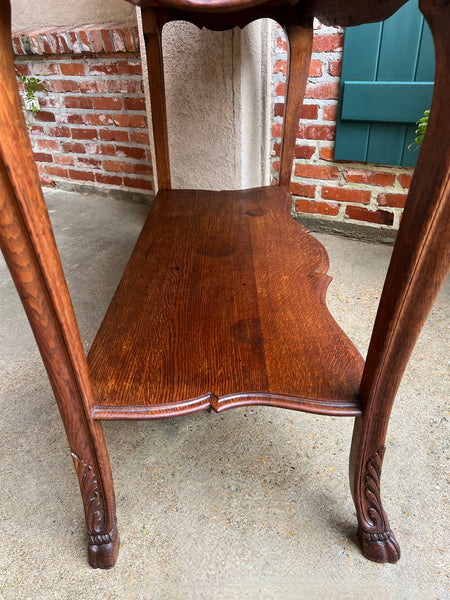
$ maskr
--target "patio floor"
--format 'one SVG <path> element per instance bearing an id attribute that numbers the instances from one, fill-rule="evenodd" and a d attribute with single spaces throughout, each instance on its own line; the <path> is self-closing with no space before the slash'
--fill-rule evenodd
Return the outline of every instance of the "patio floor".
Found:
<path id="1" fill-rule="evenodd" d="M 4 262 L 0 261 L 0 597 L 7 599 L 45 599 L 270 600 L 324 599 L 331 600 L 442 600 L 449 597 L 448 562 L 448 495 L 446 484 L 449 431 L 449 382 L 448 369 L 450 285 L 445 285 L 425 326 L 399 390 L 390 424 L 382 483 L 383 502 L 403 554 L 397 565 L 379 565 L 365 560 L 355 543 L 356 519 L 348 484 L 348 461 L 353 419 L 323 417 L 261 407 L 236 409 L 221 415 L 205 412 L 173 419 L 148 422 L 108 423 L 104 425 L 115 484 L 121 545 L 117 566 L 111 571 L 92 570 L 88 565 L 83 511 L 73 466 L 59 414 L 33 338 Z M 89 349 L 148 210 L 143 205 L 49 189 L 47 200 L 85 348 Z M 335 318 L 365 355 L 391 247 L 320 234 L 318 238 L 329 251 L 332 280 L 327 301 Z"/>

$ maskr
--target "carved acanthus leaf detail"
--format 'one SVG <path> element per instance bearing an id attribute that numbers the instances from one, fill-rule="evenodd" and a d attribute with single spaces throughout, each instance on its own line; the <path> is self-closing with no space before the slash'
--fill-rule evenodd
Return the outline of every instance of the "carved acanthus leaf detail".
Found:
<path id="1" fill-rule="evenodd" d="M 71 452 L 78 478 L 81 492 L 83 499 L 85 510 L 88 530 L 91 535 L 103 533 L 105 528 L 105 509 L 104 502 L 100 486 L 94 468 L 83 459 L 73 452 Z"/>
<path id="2" fill-rule="evenodd" d="M 385 451 L 385 446 L 381 446 L 366 463 L 366 473 L 364 478 L 363 501 L 363 513 L 368 527 L 380 533 L 384 532 L 388 529 L 385 515 L 382 506 L 380 494 L 380 482 L 383 458 Z"/>

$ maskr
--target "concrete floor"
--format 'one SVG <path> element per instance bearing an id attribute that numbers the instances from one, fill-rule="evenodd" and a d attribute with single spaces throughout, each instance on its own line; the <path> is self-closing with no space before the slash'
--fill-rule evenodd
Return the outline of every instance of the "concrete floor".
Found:
<path id="1" fill-rule="evenodd" d="M 445 468 L 448 457 L 448 389 L 449 285 L 442 291 L 424 329 L 406 373 L 391 418 L 382 485 L 384 504 L 403 553 L 398 565 L 378 565 L 363 559 L 354 541 L 356 520 L 346 475 L 353 419 L 321 417 L 269 408 L 237 409 L 221 415 L 204 413 L 156 422 L 104 424 L 115 482 L 122 544 L 117 567 L 109 572 L 93 570 L 87 565 L 84 520 L 78 488 L 62 425 L 31 332 L 3 261 L 0 265 L 0 549 L 0 597 L 7 599 L 127 599 L 190 600 L 300 599 L 431 600 L 449 598 L 448 515 Z M 145 206 L 50 190 L 48 204 L 85 346 L 89 347 L 111 297 L 144 218 Z M 328 293 L 329 307 L 364 355 L 391 248 L 327 235 L 318 235 L 330 254 L 332 282 Z"/>

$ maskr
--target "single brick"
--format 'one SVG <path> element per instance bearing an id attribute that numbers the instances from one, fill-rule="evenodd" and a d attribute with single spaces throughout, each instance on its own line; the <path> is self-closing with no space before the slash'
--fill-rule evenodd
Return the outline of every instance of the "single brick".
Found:
<path id="1" fill-rule="evenodd" d="M 142 93 L 142 85 L 140 80 L 124 80 L 120 79 L 116 80 L 113 79 L 108 81 L 108 90 L 110 93 L 133 94 Z"/>
<path id="2" fill-rule="evenodd" d="M 102 173 L 95 173 L 95 178 L 98 183 L 112 185 L 122 185 L 123 182 L 122 177 L 118 176 L 105 175 Z"/>
<path id="3" fill-rule="evenodd" d="M 333 60 L 330 60 L 328 64 L 328 73 L 333 76 L 340 76 L 341 74 L 342 65 L 342 61 L 338 60 L 337 61 Z"/>
<path id="4" fill-rule="evenodd" d="M 277 123 L 272 125 L 272 137 L 277 138 L 281 138 L 282 134 L 282 124 Z"/>
<path id="5" fill-rule="evenodd" d="M 377 198 L 377 202 L 379 206 L 387 206 L 391 207 L 404 208 L 407 196 L 406 194 L 402 193 L 380 193 Z"/>
<path id="6" fill-rule="evenodd" d="M 128 187 L 138 188 L 139 189 L 152 190 L 152 184 L 151 180 L 140 179 L 136 179 L 128 177 L 124 177 L 124 185 Z"/>
<path id="7" fill-rule="evenodd" d="M 65 142 L 62 145 L 63 151 L 67 153 L 76 153 L 80 154 L 82 153 L 86 153 L 85 145 L 81 143 Z"/>
<path id="8" fill-rule="evenodd" d="M 104 29 L 100 31 L 100 32 L 104 48 L 105 48 L 106 52 L 113 53 L 114 51 L 114 47 L 111 39 L 109 30 L 104 30 Z"/>
<path id="9" fill-rule="evenodd" d="M 277 60 L 274 65 L 273 68 L 273 74 L 282 73 L 285 78 L 287 75 L 287 60 Z"/>
<path id="10" fill-rule="evenodd" d="M 308 185 L 295 182 L 290 182 L 290 190 L 292 194 L 298 196 L 302 196 L 310 198 L 314 198 L 315 194 L 316 186 L 314 185 Z"/>
<path id="11" fill-rule="evenodd" d="M 287 52 L 287 41 L 281 37 L 278 37 L 276 41 L 277 52 L 278 51 L 282 51 Z"/>
<path id="12" fill-rule="evenodd" d="M 312 99 L 320 99 L 324 100 L 329 99 L 333 99 L 337 100 L 339 96 L 339 81 L 328 82 L 313 83 L 309 82 L 307 85 L 305 94 L 305 98 Z"/>
<path id="13" fill-rule="evenodd" d="M 92 98 L 83 96 L 67 96 L 65 99 L 65 106 L 68 108 L 91 109 L 93 105 Z"/>
<path id="14" fill-rule="evenodd" d="M 131 132 L 130 133 L 130 140 L 132 143 L 148 145 L 150 144 L 150 141 L 148 133 L 139 131 L 133 131 Z"/>
<path id="15" fill-rule="evenodd" d="M 50 82 L 50 87 L 52 91 L 58 93 L 75 92 L 79 91 L 79 87 L 77 82 L 72 80 L 55 79 Z"/>
<path id="16" fill-rule="evenodd" d="M 306 104 L 302 106 L 300 114 L 300 119 L 317 119 L 318 117 L 318 105 L 314 104 Z"/>
<path id="17" fill-rule="evenodd" d="M 141 115 L 119 114 L 115 114 L 113 117 L 114 124 L 119 127 L 132 128 L 142 128 L 146 127 L 146 121 L 145 117 Z"/>
<path id="18" fill-rule="evenodd" d="M 65 100 L 63 95 L 56 95 L 58 96 L 54 96 L 46 98 L 47 105 L 51 107 L 61 108 L 65 106 L 64 101 Z"/>
<path id="19" fill-rule="evenodd" d="M 59 142 L 55 140 L 41 139 L 37 139 L 37 144 L 40 149 L 49 150 L 53 151 L 54 152 L 59 150 Z"/>
<path id="20" fill-rule="evenodd" d="M 324 179 L 339 179 L 339 172 L 338 168 L 334 167 L 318 165 L 300 164 L 295 164 L 295 175 L 299 177 L 311 178 Z"/>
<path id="21" fill-rule="evenodd" d="M 132 158 L 138 160 L 145 160 L 146 152 L 144 148 L 129 146 L 122 146 L 116 145 L 116 152 L 118 157 L 128 158 Z"/>
<path id="22" fill-rule="evenodd" d="M 81 46 L 82 51 L 85 52 L 90 52 L 92 51 L 92 47 L 88 37 L 87 31 L 81 29 L 77 31 L 78 36 Z"/>
<path id="23" fill-rule="evenodd" d="M 41 44 L 41 46 L 43 49 L 44 54 L 49 55 L 49 54 L 53 54 L 53 49 L 51 45 L 47 35 L 45 34 L 40 34 L 39 36 Z"/>
<path id="24" fill-rule="evenodd" d="M 354 203 L 369 204 L 371 195 L 370 191 L 364 190 L 359 190 L 341 187 L 333 187 L 323 186 L 321 193 L 322 198 L 334 200 L 342 202 L 352 202 Z"/>
<path id="25" fill-rule="evenodd" d="M 103 167 L 104 171 L 110 172 L 114 172 L 133 173 L 133 165 L 134 164 L 122 161 L 105 160 L 103 163 Z"/>
<path id="26" fill-rule="evenodd" d="M 320 60 L 314 59 L 312 60 L 311 60 L 309 72 L 309 77 L 318 77 L 322 75 L 322 63 Z"/>
<path id="27" fill-rule="evenodd" d="M 323 106 L 323 119 L 327 121 L 336 121 L 337 119 L 337 115 L 338 105 L 336 104 L 332 104 L 328 105 Z"/>
<path id="28" fill-rule="evenodd" d="M 273 146 L 273 155 L 277 157 L 280 157 L 281 149 L 281 143 L 275 142 Z"/>
<path id="29" fill-rule="evenodd" d="M 368 184 L 381 186 L 385 187 L 394 185 L 395 180 L 395 174 L 387 172 L 377 172 L 361 169 L 352 169 L 350 168 L 345 171 L 344 175 L 347 182 Z"/>
<path id="30" fill-rule="evenodd" d="M 342 49 L 343 43 L 343 34 L 328 34 L 326 35 L 315 35 L 313 41 L 313 46 L 312 51 L 320 53 L 321 52 L 330 52 Z"/>
<path id="31" fill-rule="evenodd" d="M 81 47 L 79 43 L 78 38 L 75 31 L 69 31 L 68 34 L 69 35 L 72 46 L 72 50 L 74 54 L 80 54 L 82 51 Z"/>
<path id="32" fill-rule="evenodd" d="M 83 115 L 79 113 L 71 113 L 73 114 L 66 113 L 67 121 L 67 123 L 74 124 L 83 124 Z"/>
<path id="33" fill-rule="evenodd" d="M 118 63 L 119 74 L 124 75 L 142 75 L 142 69 L 141 62 L 137 61 L 133 62 L 120 60 Z"/>
<path id="34" fill-rule="evenodd" d="M 71 63 L 60 63 L 61 74 L 68 76 L 85 76 L 85 65 L 82 63 L 69 62 Z"/>
<path id="35" fill-rule="evenodd" d="M 68 155 L 54 155 L 54 160 L 57 164 L 62 165 L 69 166 L 73 166 L 74 164 L 74 160 L 72 156 Z"/>
<path id="36" fill-rule="evenodd" d="M 331 161 L 335 160 L 334 159 L 334 148 L 332 147 L 322 147 L 320 150 L 320 158 L 324 160 Z"/>
<path id="37" fill-rule="evenodd" d="M 116 52 L 125 52 L 126 50 L 124 42 L 120 28 L 115 28 L 111 30 L 111 35 L 114 47 Z"/>
<path id="38" fill-rule="evenodd" d="M 103 42 L 101 34 L 99 29 L 98 26 L 93 26 L 95 27 L 89 28 L 89 32 L 92 43 L 93 49 L 95 53 L 101 53 L 103 50 Z"/>
<path id="39" fill-rule="evenodd" d="M 71 130 L 71 134 L 73 139 L 80 139 L 87 140 L 98 139 L 98 133 L 96 129 L 86 128 L 72 128 Z"/>
<path id="40" fill-rule="evenodd" d="M 53 127 L 49 128 L 48 132 L 50 136 L 55 137 L 69 137 L 70 135 L 70 130 L 68 127 L 60 126 L 55 126 L 57 127 Z"/>
<path id="41" fill-rule="evenodd" d="M 95 179 L 94 175 L 92 172 L 84 171 L 78 171 L 73 169 L 69 169 L 69 176 L 71 179 L 85 181 L 94 181 Z"/>
<path id="42" fill-rule="evenodd" d="M 40 162 L 53 162 L 53 158 L 51 154 L 49 154 L 42 152 L 34 152 L 33 154 L 35 161 Z"/>
<path id="43" fill-rule="evenodd" d="M 84 157 L 78 157 L 77 162 L 78 166 L 82 167 L 86 167 L 96 169 L 100 169 L 102 165 L 102 161 L 99 159 Z"/>
<path id="44" fill-rule="evenodd" d="M 44 77 L 57 74 L 59 73 L 58 69 L 58 65 L 55 63 L 49 63 L 42 61 L 33 62 L 33 75 L 40 77 Z"/>
<path id="45" fill-rule="evenodd" d="M 279 161 L 274 161 L 273 164 L 273 168 L 277 173 L 279 170 Z M 276 183 L 272 182 L 272 185 L 276 185 L 278 182 L 275 181 L 275 182 Z"/>
<path id="46" fill-rule="evenodd" d="M 408 174 L 399 174 L 397 177 L 401 185 L 404 189 L 409 189 L 412 180 L 412 176 Z"/>
<path id="47" fill-rule="evenodd" d="M 285 96 L 286 86 L 287 85 L 283 82 L 279 82 L 276 87 L 275 90 L 275 96 Z"/>
<path id="48" fill-rule="evenodd" d="M 141 97 L 142 98 L 125 98 L 124 101 L 124 106 L 125 110 L 143 110 L 143 112 L 146 108 L 145 98 Z"/>
<path id="49" fill-rule="evenodd" d="M 86 113 L 84 116 L 84 123 L 87 125 L 99 126 L 98 125 L 104 126 L 113 125 L 113 120 L 112 115 L 108 114 L 98 114 Z"/>
<path id="50" fill-rule="evenodd" d="M 300 139 L 309 139 L 329 141 L 333 141 L 335 138 L 335 126 L 329 125 L 306 125 L 305 123 L 301 123 L 298 129 L 297 136 Z"/>
<path id="51" fill-rule="evenodd" d="M 98 63 L 89 65 L 89 71 L 90 75 L 116 75 L 119 73 L 118 68 L 116 63 L 110 62 L 104 63 Z"/>
<path id="52" fill-rule="evenodd" d="M 284 107 L 285 107 L 284 103 L 280 102 L 279 103 L 275 103 L 274 108 L 274 116 L 277 117 L 283 117 L 284 115 Z"/>
<path id="53" fill-rule="evenodd" d="M 28 64 L 26 63 L 18 63 L 18 61 L 15 65 L 15 69 L 22 75 L 28 76 L 31 75 L 31 71 Z"/>
<path id="54" fill-rule="evenodd" d="M 337 203 L 321 202 L 317 202 L 310 200 L 297 199 L 295 203 L 295 210 L 298 212 L 336 216 L 339 211 L 339 206 Z"/>
<path id="55" fill-rule="evenodd" d="M 113 97 L 99 97 L 101 98 L 93 97 L 93 106 L 95 110 L 121 110 L 123 107 L 123 101 L 121 98 Z"/>
<path id="56" fill-rule="evenodd" d="M 80 92 L 84 94 L 99 93 L 106 93 L 106 81 L 91 81 L 85 80 L 79 82 Z"/>
<path id="57" fill-rule="evenodd" d="M 116 152 L 115 153 L 115 148 L 113 144 L 86 144 L 86 149 L 88 154 L 95 155 L 103 155 L 114 156 Z"/>
<path id="58" fill-rule="evenodd" d="M 33 124 L 31 130 L 31 134 L 35 136 L 38 135 L 43 135 L 44 133 L 44 129 L 43 127 L 39 125 Z"/>
<path id="59" fill-rule="evenodd" d="M 46 122 L 55 122 L 55 115 L 53 112 L 40 110 L 40 111 L 36 113 L 34 117 L 37 121 Z"/>
<path id="60" fill-rule="evenodd" d="M 313 155 L 315 152 L 315 147 L 313 146 L 301 145 L 296 145 L 295 148 L 295 158 L 300 159 L 310 159 Z"/>
<path id="61" fill-rule="evenodd" d="M 392 213 L 385 211 L 380 210 L 376 211 L 371 211 L 366 208 L 354 206 L 346 206 L 346 216 L 351 219 L 373 223 L 385 225 L 392 225 L 394 216 Z"/>
<path id="62" fill-rule="evenodd" d="M 43 175 L 40 175 L 40 182 L 42 186 L 49 187 L 55 187 L 55 181 L 51 178 L 47 177 Z"/>
<path id="63" fill-rule="evenodd" d="M 110 129 L 100 129 L 99 132 L 100 139 L 104 141 L 110 141 L 129 142 L 129 137 L 128 132 L 124 130 Z"/>
<path id="64" fill-rule="evenodd" d="M 46 170 L 47 174 L 58 177 L 68 178 L 68 170 L 64 168 L 57 166 L 47 166 Z"/>
<path id="65" fill-rule="evenodd" d="M 131 28 L 126 26 L 122 28 L 122 30 L 123 36 L 126 49 L 129 52 L 134 52 L 136 49 L 136 44 L 135 44 L 131 29 Z"/>
<path id="66" fill-rule="evenodd" d="M 149 175 L 153 173 L 153 170 L 151 165 L 147 163 L 144 164 L 134 163 L 133 164 L 132 172 L 136 174 L 145 175 Z"/>
<path id="67" fill-rule="evenodd" d="M 21 44 L 20 37 L 18 34 L 13 34 L 13 42 L 14 54 L 17 55 L 23 55 L 25 54 L 23 48 Z"/>

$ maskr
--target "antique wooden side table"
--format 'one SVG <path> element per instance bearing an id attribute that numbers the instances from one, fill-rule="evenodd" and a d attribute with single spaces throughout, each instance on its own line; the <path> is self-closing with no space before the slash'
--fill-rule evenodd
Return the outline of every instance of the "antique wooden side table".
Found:
<path id="1" fill-rule="evenodd" d="M 436 52 L 436 81 L 429 127 L 418 161 L 384 287 L 366 362 L 330 315 L 325 304 L 327 259 L 326 250 L 289 216 L 291 197 L 289 189 L 296 135 L 310 61 L 314 16 L 325 23 L 345 26 L 386 19 L 406 0 L 131 0 L 141 6 L 148 61 L 159 192 L 87 359 L 84 355 L 72 306 L 43 198 L 18 95 L 11 48 L 9 0 L 0 0 L 0 244 L 41 352 L 66 431 L 82 495 L 89 538 L 89 562 L 93 567 L 110 568 L 117 559 L 119 544 L 112 477 L 101 424 L 103 420 L 151 419 L 177 416 L 211 407 L 217 412 L 254 403 L 328 415 L 355 417 L 350 463 L 350 482 L 358 518 L 358 534 L 363 554 L 372 561 L 396 562 L 401 554 L 380 500 L 380 481 L 386 432 L 392 404 L 409 356 L 436 295 L 447 274 L 450 262 L 449 221 L 450 122 L 448 116 L 450 57 L 450 12 L 448 0 L 421 0 L 421 8 L 432 30 Z M 171 189 L 161 43 L 162 26 L 172 20 L 187 20 L 201 27 L 221 30 L 244 25 L 260 17 L 271 17 L 286 29 L 290 47 L 290 64 L 278 185 L 242 191 L 218 192 Z"/>

